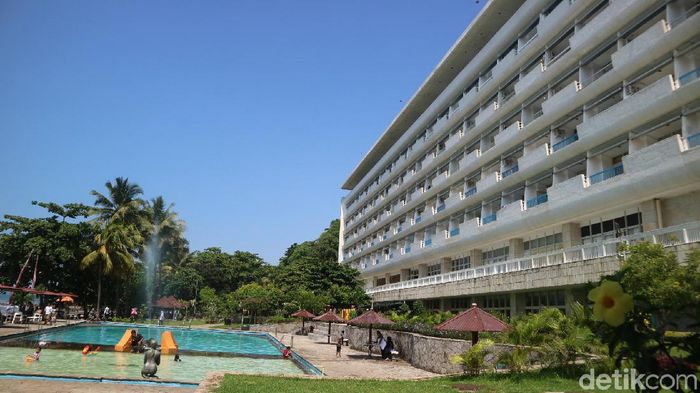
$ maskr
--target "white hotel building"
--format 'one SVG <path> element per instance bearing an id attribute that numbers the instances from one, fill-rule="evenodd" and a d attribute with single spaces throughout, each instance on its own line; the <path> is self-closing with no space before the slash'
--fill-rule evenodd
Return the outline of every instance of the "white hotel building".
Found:
<path id="1" fill-rule="evenodd" d="M 662 243 L 681 254 L 700 243 L 700 3 L 696 0 L 490 0 L 344 182 L 343 188 L 349 191 L 341 204 L 340 262 L 357 267 L 376 306 L 420 299 L 430 308 L 459 310 L 474 302 L 487 309 L 517 315 L 551 305 L 563 309 L 583 295 L 582 286 L 618 269 L 617 244 L 644 239 Z"/>

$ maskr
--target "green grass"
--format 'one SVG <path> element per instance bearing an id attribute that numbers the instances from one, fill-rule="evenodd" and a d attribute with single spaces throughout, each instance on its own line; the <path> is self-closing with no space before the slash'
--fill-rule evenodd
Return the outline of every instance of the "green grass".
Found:
<path id="1" fill-rule="evenodd" d="M 262 376 L 226 375 L 216 393 L 244 392 L 248 393 L 265 392 L 283 393 L 287 392 L 368 393 L 452 393 L 470 391 L 475 391 L 479 393 L 531 393 L 554 392 L 585 392 L 578 384 L 577 379 L 562 378 L 550 373 L 529 373 L 518 375 L 489 374 L 472 377 L 442 377 L 428 380 L 412 381 L 345 380 L 292 378 Z"/>

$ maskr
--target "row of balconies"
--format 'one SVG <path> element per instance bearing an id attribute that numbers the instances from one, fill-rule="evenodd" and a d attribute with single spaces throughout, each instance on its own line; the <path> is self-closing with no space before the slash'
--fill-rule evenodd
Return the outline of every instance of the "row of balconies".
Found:
<path id="1" fill-rule="evenodd" d="M 517 61 L 523 59 L 517 59 L 518 55 L 527 47 L 531 45 L 538 37 L 548 37 L 554 33 L 552 29 L 558 25 L 562 19 L 566 19 L 566 15 L 571 11 L 572 0 L 565 0 L 560 3 L 550 14 L 545 17 L 541 17 L 537 27 L 531 31 L 527 37 L 522 37 L 519 39 L 518 50 L 512 50 L 500 59 L 492 69 L 478 78 L 479 88 L 470 90 L 464 93 L 461 99 L 452 104 L 448 109 L 445 116 L 438 117 L 434 125 L 428 128 L 436 129 L 446 124 L 448 119 L 458 112 L 463 112 L 469 101 L 473 101 L 478 91 L 482 89 L 487 83 L 494 79 L 494 75 L 501 75 Z M 381 183 L 389 177 L 387 173 L 383 172 L 380 176 L 380 184 L 371 186 L 367 193 L 368 196 L 373 191 L 382 186 Z M 360 197 L 346 207 L 350 215 L 354 213 L 354 207 L 360 199 Z M 413 147 L 413 151 L 420 151 L 421 144 L 425 140 L 418 140 Z M 503 78 L 498 77 L 499 81 Z"/>
<path id="2" fill-rule="evenodd" d="M 559 91 L 548 100 L 543 103 L 541 112 L 546 113 L 550 113 L 555 112 L 566 106 L 576 95 L 581 89 L 581 85 L 575 81 Z M 560 141 L 554 143 L 550 149 L 546 144 L 528 154 L 523 156 L 518 160 L 523 160 L 525 165 L 519 163 L 519 170 L 526 166 L 532 161 L 536 162 L 565 147 L 578 140 L 579 136 L 577 134 L 573 134 Z M 514 137 L 523 126 L 523 122 L 515 122 L 497 135 L 495 139 L 497 144 L 506 143 L 508 139 Z M 447 142 L 445 152 L 450 148 L 457 145 L 459 137 L 464 134 L 458 134 L 458 138 L 453 137 Z M 648 40 L 649 33 L 645 32 L 630 43 L 634 43 L 638 40 Z M 653 31 L 657 25 L 654 25 L 648 30 Z M 479 155 L 480 151 L 476 151 L 471 154 Z M 483 121 L 483 118 L 479 118 L 477 122 Z M 422 169 L 427 168 L 427 165 L 423 165 Z M 687 75 L 695 75 L 692 72 Z M 430 161 L 435 160 L 432 156 Z M 517 171 L 514 166 L 513 172 Z M 405 178 L 404 183 L 409 180 Z M 498 178 L 491 181 L 498 181 Z M 508 175 L 512 173 L 504 172 Z M 352 226 L 349 231 L 353 230 Z M 656 43 L 655 39 L 652 43 Z M 355 238 L 359 237 L 356 234 Z"/>
<path id="3" fill-rule="evenodd" d="M 557 200 L 565 199 L 570 195 L 580 194 L 587 188 L 624 174 L 628 165 L 633 165 L 630 169 L 632 173 L 639 171 L 638 166 L 647 167 L 650 161 L 647 157 L 663 157 L 667 159 L 699 145 L 700 134 L 695 131 L 682 141 L 677 135 L 624 156 L 622 162 L 608 167 L 587 176 L 579 175 L 553 185 L 544 193 L 538 192 L 527 200 L 519 199 L 503 205 L 499 210 L 487 210 L 483 204 L 481 214 L 461 223 L 454 214 L 469 204 L 462 202 L 477 193 L 471 189 L 455 194 L 426 208 L 424 214 L 415 216 L 410 222 L 410 226 L 418 225 L 431 216 L 440 214 L 445 221 L 438 222 L 436 226 L 423 225 L 403 240 L 397 240 L 389 249 L 402 249 L 402 252 L 391 255 L 405 255 L 458 236 L 465 238 L 473 235 L 482 227 L 496 221 L 506 221 L 523 212 L 545 204 L 553 198 Z M 381 242 L 391 242 L 393 237 L 404 230 L 403 226 L 400 230 L 383 238 Z M 371 247 L 378 246 L 383 248 L 387 245 L 373 242 Z M 478 183 L 476 189 L 492 186 Z M 353 251 L 345 255 L 349 257 L 355 256 Z"/>

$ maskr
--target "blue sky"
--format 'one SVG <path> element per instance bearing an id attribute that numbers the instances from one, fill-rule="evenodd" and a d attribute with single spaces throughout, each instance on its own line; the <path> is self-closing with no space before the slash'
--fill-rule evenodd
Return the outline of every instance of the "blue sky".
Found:
<path id="1" fill-rule="evenodd" d="M 482 7 L 474 1 L 441 0 L 436 2 L 396 0 L 366 1 L 58 1 L 0 0 L 0 214 L 41 215 L 43 210 L 30 205 L 31 200 L 93 203 L 89 190 L 104 190 L 104 183 L 121 175 L 143 186 L 146 199 L 162 194 L 187 223 L 187 236 L 194 251 L 216 245 L 228 251 L 245 250 L 260 254 L 268 262 L 275 263 L 291 243 L 314 239 L 339 212 L 342 182 Z"/>

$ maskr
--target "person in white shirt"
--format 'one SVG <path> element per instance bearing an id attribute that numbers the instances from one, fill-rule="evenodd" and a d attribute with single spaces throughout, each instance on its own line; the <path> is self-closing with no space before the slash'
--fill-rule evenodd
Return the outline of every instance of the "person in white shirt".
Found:
<path id="1" fill-rule="evenodd" d="M 44 308 L 44 324 L 47 324 L 51 322 L 51 318 L 53 311 L 53 309 L 50 304 L 47 304 Z"/>

